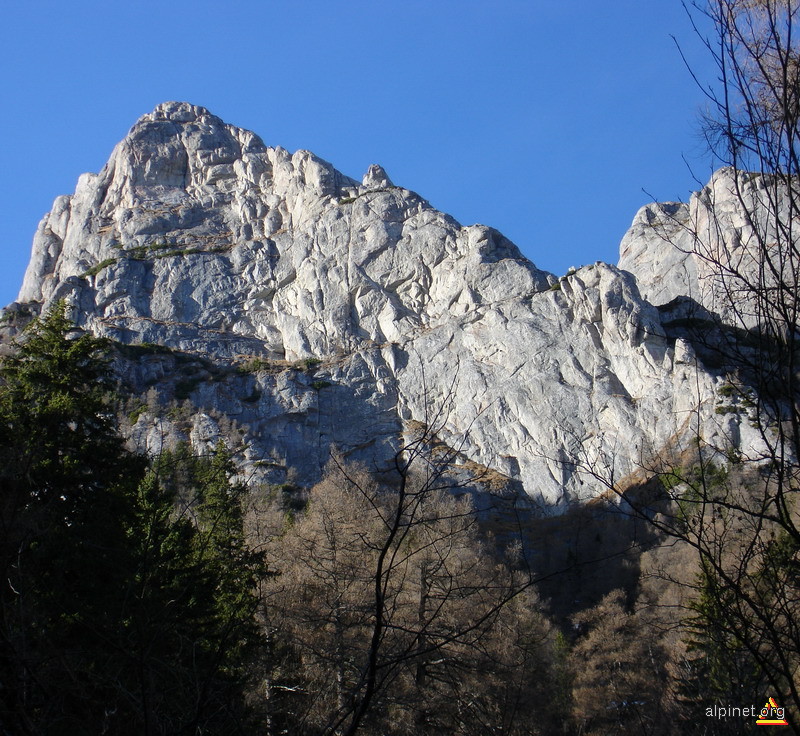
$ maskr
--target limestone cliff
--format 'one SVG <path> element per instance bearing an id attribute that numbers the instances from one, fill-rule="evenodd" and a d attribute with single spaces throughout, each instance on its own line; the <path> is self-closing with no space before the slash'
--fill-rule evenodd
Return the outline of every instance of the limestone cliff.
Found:
<path id="1" fill-rule="evenodd" d="M 226 124 L 201 107 L 170 101 L 139 120 L 99 174 L 83 174 L 73 195 L 59 197 L 39 226 L 18 304 L 39 309 L 64 298 L 79 327 L 132 347 L 117 368 L 133 390 L 187 401 L 180 421 L 152 401 L 132 418 L 131 439 L 154 452 L 165 439 L 183 435 L 198 447 L 215 440 L 233 419 L 247 442 L 241 471 L 254 481 L 281 482 L 291 473 L 302 484 L 316 480 L 333 447 L 372 466 L 382 467 L 400 443 L 403 432 L 444 405 L 447 419 L 440 440 L 460 449 L 464 464 L 483 466 L 550 506 L 588 498 L 603 490 L 575 466 L 612 462 L 622 477 L 686 431 L 699 404 L 703 436 L 719 444 L 746 442 L 746 424 L 737 413 L 713 413 L 719 375 L 693 368 L 690 348 L 665 331 L 659 311 L 641 296 L 633 275 L 599 262 L 559 279 L 534 267 L 500 232 L 480 225 L 464 227 L 413 192 L 393 184 L 384 170 L 373 165 L 359 184 L 312 154 L 267 147 L 255 134 Z M 647 285 L 651 301 L 681 285 Z"/>
<path id="2" fill-rule="evenodd" d="M 782 179 L 724 168 L 716 171 L 706 186 L 693 194 L 687 203 L 659 203 L 646 206 L 639 211 L 621 243 L 619 267 L 634 274 L 642 296 L 656 306 L 664 305 L 679 297 L 688 297 L 703 309 L 716 314 L 729 324 L 751 327 L 756 323 L 755 314 L 745 303 L 760 278 L 765 289 L 777 277 L 783 284 L 794 283 L 793 258 L 784 258 L 769 250 L 794 239 L 791 230 L 776 232 L 777 224 L 792 222 L 793 197 L 788 197 Z"/>

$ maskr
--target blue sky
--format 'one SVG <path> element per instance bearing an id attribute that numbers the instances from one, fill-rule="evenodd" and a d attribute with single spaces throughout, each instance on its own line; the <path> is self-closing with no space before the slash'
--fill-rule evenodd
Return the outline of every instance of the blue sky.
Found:
<path id="1" fill-rule="evenodd" d="M 598 259 L 616 263 L 618 244 L 638 208 L 649 201 L 684 199 L 712 169 L 697 135 L 697 114 L 702 101 L 669 35 L 677 36 L 701 78 L 713 76 L 679 0 L 401 0 L 252 0 L 221 3 L 202 0 L 29 2 L 5 4 L 0 35 L 0 140 L 1 261 L 0 304 L 12 302 L 19 290 L 36 225 L 58 194 L 71 193 L 81 172 L 98 171 L 137 118 L 165 100 L 184 100 L 206 107 L 230 123 L 256 131 L 267 144 L 313 151 L 348 175 L 359 179 L 370 163 L 382 163 L 395 183 L 413 190 L 466 225 L 480 222 L 500 229 L 538 266 L 557 273 Z"/>

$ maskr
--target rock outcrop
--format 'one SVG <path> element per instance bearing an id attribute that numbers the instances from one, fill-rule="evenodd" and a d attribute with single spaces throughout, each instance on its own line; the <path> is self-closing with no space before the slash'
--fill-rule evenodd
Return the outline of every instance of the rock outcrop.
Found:
<path id="1" fill-rule="evenodd" d="M 728 325 L 751 327 L 756 324 L 756 307 L 751 304 L 754 287 L 760 283 L 765 288 L 777 277 L 784 284 L 795 283 L 794 259 L 766 252 L 793 238 L 791 232 L 776 232 L 776 223 L 792 221 L 788 210 L 793 206 L 780 179 L 723 168 L 717 171 L 703 189 L 693 194 L 688 203 L 661 203 L 645 206 L 637 214 L 621 243 L 619 267 L 634 274 L 642 296 L 658 307 L 680 298 L 690 299 L 702 309 L 719 316 Z M 758 268 L 769 258 L 769 268 Z"/>
<path id="2" fill-rule="evenodd" d="M 183 436 L 198 447 L 214 442 L 233 420 L 246 443 L 241 471 L 255 482 L 314 482 L 334 447 L 374 468 L 386 464 L 411 426 L 443 408 L 446 419 L 438 439 L 459 451 L 464 465 L 483 467 L 550 507 L 592 497 L 603 490 L 585 470 L 603 470 L 612 460 L 617 476 L 628 474 L 687 432 L 701 404 L 701 432 L 718 445 L 747 442 L 747 426 L 736 413 L 717 415 L 712 409 L 722 377 L 693 366 L 690 346 L 669 335 L 654 304 L 694 288 L 697 266 L 679 253 L 663 253 L 655 263 L 647 236 L 649 209 L 640 213 L 626 242 L 622 265 L 638 274 L 648 302 L 631 274 L 600 262 L 559 279 L 534 267 L 500 232 L 480 225 L 464 227 L 413 192 L 394 185 L 382 167 L 372 165 L 359 184 L 309 152 L 266 147 L 255 134 L 226 124 L 203 108 L 183 103 L 165 103 L 138 121 L 99 174 L 83 174 L 73 195 L 58 198 L 38 229 L 18 304 L 41 308 L 64 298 L 80 327 L 130 347 L 119 373 L 134 391 L 151 395 L 131 420 L 131 440 L 155 452 L 166 439 Z M 186 403 L 173 415 L 159 409 L 173 396 Z M 642 278 L 665 271 L 667 279 Z"/>

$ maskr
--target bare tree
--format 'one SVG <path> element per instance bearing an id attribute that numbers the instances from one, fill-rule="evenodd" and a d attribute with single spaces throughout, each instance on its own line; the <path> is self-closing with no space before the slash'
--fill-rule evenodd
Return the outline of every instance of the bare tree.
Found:
<path id="1" fill-rule="evenodd" d="M 395 457 L 393 471 L 382 478 L 334 457 L 322 482 L 312 490 L 306 511 L 296 517 L 271 547 L 270 564 L 277 574 L 265 592 L 266 618 L 285 650 L 270 678 L 270 692 L 282 727 L 294 733 L 353 734 L 358 732 L 429 733 L 536 733 L 553 697 L 547 689 L 553 634 L 537 607 L 532 578 L 519 555 L 503 560 L 490 536 L 482 528 L 468 497 L 457 498 L 458 485 L 450 475 L 456 451 L 439 442 L 431 430 L 421 425 Z"/>
<path id="2" fill-rule="evenodd" d="M 581 734 L 587 735 L 613 732 L 619 734 L 664 734 L 674 732 L 661 704 L 667 676 L 665 671 L 668 659 L 653 609 L 643 608 L 633 611 L 627 606 L 624 593 L 619 589 L 608 594 L 599 604 L 577 614 L 573 620 L 579 636 L 571 653 L 571 663 L 574 671 L 573 690 L 573 713 Z"/>
<path id="3" fill-rule="evenodd" d="M 716 158 L 726 167 L 695 197 L 687 217 L 676 218 L 669 207 L 661 208 L 661 233 L 691 258 L 703 287 L 697 311 L 684 315 L 682 336 L 694 344 L 700 359 L 725 375 L 716 413 L 737 412 L 755 431 L 755 440 L 743 449 L 732 436 L 726 446 L 704 435 L 699 402 L 697 428 L 691 442 L 667 450 L 645 469 L 661 483 L 633 494 L 617 487 L 615 479 L 595 468 L 596 474 L 666 537 L 695 551 L 696 575 L 689 583 L 694 595 L 684 619 L 691 645 L 687 660 L 691 678 L 704 683 L 706 693 L 744 704 L 771 694 L 789 709 L 792 730 L 800 733 L 800 532 L 797 501 L 800 484 L 800 333 L 798 297 L 800 202 L 800 47 L 796 33 L 800 4 L 794 0 L 709 0 L 687 6 L 698 33 L 716 65 L 718 78 L 704 89 L 709 103 L 703 129 Z M 668 502 L 659 506 L 653 499 L 659 495 Z"/>

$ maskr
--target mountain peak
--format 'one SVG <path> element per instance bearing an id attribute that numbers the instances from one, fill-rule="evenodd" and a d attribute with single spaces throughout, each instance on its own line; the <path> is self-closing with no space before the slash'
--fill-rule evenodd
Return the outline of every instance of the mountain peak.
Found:
<path id="1" fill-rule="evenodd" d="M 362 180 L 362 186 L 370 188 L 383 188 L 393 186 L 392 182 L 388 175 L 381 165 L 371 164 Z"/>
<path id="2" fill-rule="evenodd" d="M 255 133 L 226 124 L 203 107 L 168 101 L 140 119 L 100 173 L 81 176 L 74 195 L 59 197 L 39 227 L 19 301 L 36 310 L 65 299 L 78 326 L 124 345 L 150 346 L 120 371 L 136 393 L 151 390 L 190 404 L 181 423 L 160 415 L 140 418 L 131 430 L 131 442 L 156 452 L 168 437 L 190 441 L 199 452 L 222 431 L 219 417 L 235 418 L 245 436 L 244 471 L 259 482 L 316 481 L 333 448 L 372 467 L 383 467 L 414 423 L 444 411 L 439 440 L 455 449 L 465 468 L 484 468 L 489 475 L 552 505 L 598 494 L 568 458 L 614 456 L 616 468 L 632 474 L 648 449 L 668 446 L 680 432 L 697 390 L 713 396 L 718 376 L 689 371 L 655 308 L 640 297 L 634 277 L 606 264 L 584 267 L 559 280 L 524 259 L 515 245 L 489 226 L 463 226 L 409 190 L 393 185 L 382 166 L 372 165 L 360 183 L 309 152 L 266 147 Z M 739 422 L 739 414 L 714 415 L 704 417 L 709 435 L 732 436 L 718 422 Z"/>
<path id="3" fill-rule="evenodd" d="M 141 119 L 154 121 L 159 120 L 167 120 L 181 123 L 194 122 L 201 118 L 208 117 L 212 117 L 216 120 L 220 120 L 214 116 L 205 108 L 187 102 L 175 101 L 167 101 L 156 106 L 152 112 L 146 115 Z"/>

